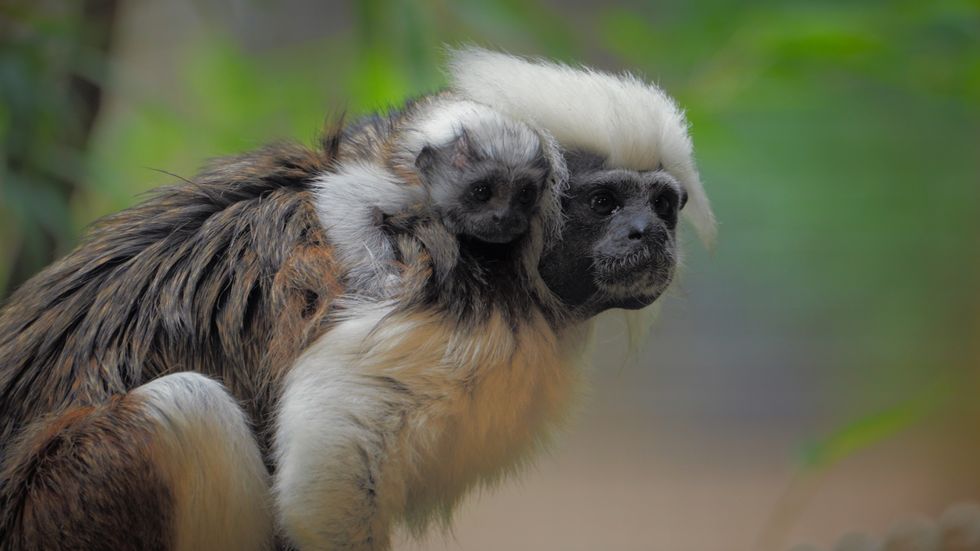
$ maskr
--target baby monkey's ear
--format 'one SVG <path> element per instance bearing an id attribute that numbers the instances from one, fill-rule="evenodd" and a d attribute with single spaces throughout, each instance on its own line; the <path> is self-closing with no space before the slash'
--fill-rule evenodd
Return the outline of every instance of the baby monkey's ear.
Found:
<path id="1" fill-rule="evenodd" d="M 446 144 L 441 146 L 425 145 L 415 159 L 415 166 L 421 173 L 429 173 L 439 166 L 451 166 L 457 169 L 464 169 L 471 165 L 477 158 L 476 151 L 473 146 L 471 137 L 465 129 L 460 129 L 453 140 Z"/>
<path id="2" fill-rule="evenodd" d="M 465 128 L 460 128 L 456 138 L 452 146 L 453 151 L 452 156 L 452 163 L 455 168 L 462 169 L 470 165 L 477 160 L 477 156 L 471 137 Z"/>
<path id="3" fill-rule="evenodd" d="M 425 145 L 415 159 L 415 167 L 421 172 L 426 174 L 431 172 L 433 168 L 437 166 L 440 162 L 441 153 L 438 148 L 430 145 Z"/>

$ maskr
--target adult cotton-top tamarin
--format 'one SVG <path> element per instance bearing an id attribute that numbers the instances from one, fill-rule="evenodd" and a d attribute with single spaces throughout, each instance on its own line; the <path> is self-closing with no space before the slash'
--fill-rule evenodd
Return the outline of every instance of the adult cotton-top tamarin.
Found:
<path id="1" fill-rule="evenodd" d="M 329 134 L 320 147 L 277 146 L 218 162 L 196 177 L 102 222 L 80 247 L 24 285 L 0 314 L 0 543 L 12 549 L 63 547 L 81 549 L 259 549 L 272 545 L 273 529 L 299 549 L 387 549 L 391 527 L 399 521 L 421 530 L 431 519 L 447 518 L 460 497 L 477 484 L 493 482 L 524 464 L 564 414 L 576 393 L 585 317 L 611 307 L 639 308 L 655 300 L 673 275 L 675 222 L 685 198 L 703 198 L 699 183 L 671 169 L 690 160 L 690 151 L 648 151 L 658 164 L 622 175 L 604 151 L 567 152 L 574 168 L 567 181 L 544 139 L 547 127 L 479 99 L 521 136 L 535 136 L 549 166 L 542 169 L 537 149 L 528 157 L 493 156 L 511 168 L 489 184 L 505 181 L 506 205 L 527 213 L 527 229 L 509 234 L 454 222 L 450 211 L 387 209 L 387 186 L 345 204 L 336 195 L 342 185 L 371 187 L 377 176 L 411 186 L 410 177 L 359 151 L 364 125 Z M 350 219 L 380 236 L 395 264 L 373 289 L 351 271 Z M 457 117 L 434 151 L 459 152 L 458 135 L 479 144 L 464 117 Z M 545 173 L 552 179 L 529 210 L 521 206 L 525 179 Z M 658 134 L 686 136 L 686 127 L 670 117 L 630 121 L 661 126 Z M 590 84 L 581 94 L 613 110 L 622 99 Z M 564 225 L 548 220 L 548 193 L 563 193 Z M 424 171 L 447 157 L 417 160 L 407 170 Z M 568 118 L 597 116 L 568 103 Z M 485 196 L 479 182 L 461 181 L 476 198 Z M 529 102 L 540 102 L 545 89 L 525 92 Z M 429 205 L 458 205 L 460 193 Z M 552 262 L 568 267 L 564 274 L 546 268 Z M 592 72 L 565 83 L 577 87 Z"/>

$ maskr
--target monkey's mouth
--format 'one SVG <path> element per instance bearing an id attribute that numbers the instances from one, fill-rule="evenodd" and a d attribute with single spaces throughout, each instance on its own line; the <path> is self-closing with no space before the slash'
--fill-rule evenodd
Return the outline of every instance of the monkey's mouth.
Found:
<path id="1" fill-rule="evenodd" d="M 526 232 L 518 232 L 503 230 L 502 231 L 486 232 L 471 236 L 474 239 L 488 244 L 503 245 L 511 243 L 523 236 Z"/>
<path id="2" fill-rule="evenodd" d="M 508 224 L 499 223 L 471 226 L 464 231 L 460 233 L 471 238 L 485 243 L 502 245 L 512 243 L 521 239 L 529 232 L 529 226 L 525 223 L 516 222 Z"/>
<path id="3" fill-rule="evenodd" d="M 593 259 L 593 271 L 597 287 L 609 296 L 636 305 L 622 306 L 637 308 L 648 305 L 661 295 L 672 279 L 676 262 L 673 254 L 666 250 L 654 251 L 643 249 L 618 257 L 598 256 Z"/>
<path id="4" fill-rule="evenodd" d="M 459 240 L 461 248 L 466 254 L 482 262 L 511 260 L 517 256 L 522 247 L 526 234 L 523 234 L 507 241 L 489 241 L 474 236 L 464 235 L 459 235 Z"/>

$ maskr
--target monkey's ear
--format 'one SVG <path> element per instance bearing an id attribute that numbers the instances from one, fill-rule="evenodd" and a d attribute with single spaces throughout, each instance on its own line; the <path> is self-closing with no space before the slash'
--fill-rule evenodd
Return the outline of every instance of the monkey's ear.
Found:
<path id="1" fill-rule="evenodd" d="M 476 152 L 473 146 L 472 140 L 469 134 L 465 128 L 460 128 L 453 147 L 452 163 L 455 168 L 463 168 L 470 164 L 476 160 Z"/>
<path id="2" fill-rule="evenodd" d="M 439 152 L 436 148 L 429 145 L 425 145 L 415 159 L 415 166 L 420 172 L 427 173 L 438 163 Z"/>

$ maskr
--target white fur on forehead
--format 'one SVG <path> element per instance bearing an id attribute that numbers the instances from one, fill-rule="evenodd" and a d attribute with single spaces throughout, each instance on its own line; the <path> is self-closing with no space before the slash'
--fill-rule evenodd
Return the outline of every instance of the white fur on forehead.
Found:
<path id="1" fill-rule="evenodd" d="M 676 103 L 660 88 L 629 74 L 617 75 L 540 60 L 531 60 L 477 48 L 468 48 L 451 52 L 449 66 L 453 89 L 461 96 L 483 103 L 517 119 L 528 121 L 546 130 L 566 148 L 583 150 L 604 156 L 608 167 L 650 171 L 660 165 L 677 178 L 688 193 L 689 200 L 684 212 L 704 242 L 710 244 L 715 238 L 715 220 L 696 168 L 686 119 Z"/>
<path id="2" fill-rule="evenodd" d="M 468 100 L 453 99 L 438 101 L 429 106 L 406 132 L 405 144 L 410 153 L 416 155 L 426 146 L 443 146 L 457 139 L 464 129 L 478 150 L 495 159 L 515 166 L 532 162 L 542 149 L 540 137 L 531 127 L 484 105 Z"/>

